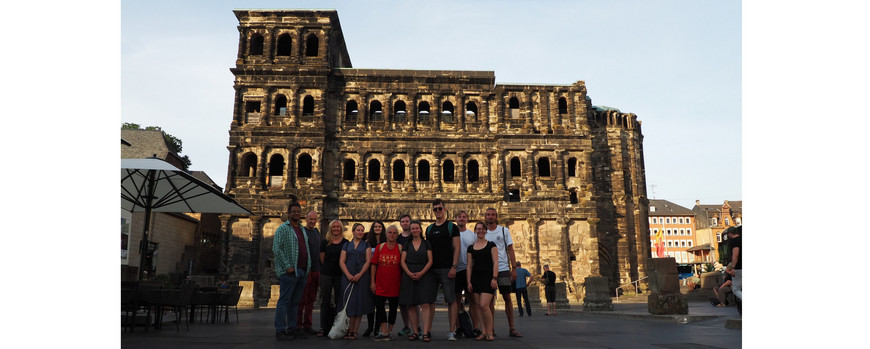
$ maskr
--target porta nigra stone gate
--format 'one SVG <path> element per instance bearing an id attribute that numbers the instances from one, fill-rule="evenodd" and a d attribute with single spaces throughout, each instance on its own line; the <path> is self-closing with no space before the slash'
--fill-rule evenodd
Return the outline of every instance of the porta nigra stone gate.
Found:
<path id="1" fill-rule="evenodd" d="M 446 200 L 449 220 L 460 210 L 468 211 L 471 223 L 482 221 L 486 208 L 497 208 L 500 222 L 512 231 L 517 259 L 534 274 L 540 275 L 546 263 L 566 283 L 570 298 L 581 301 L 585 276 L 606 276 L 612 288 L 644 277 L 646 260 L 650 255 L 641 126 L 635 115 L 610 108 L 593 106 L 583 80 L 570 85 L 496 84 L 493 71 L 353 69 L 336 10 L 234 10 L 239 22 L 239 44 L 234 76 L 235 102 L 230 130 L 227 192 L 253 212 L 254 216 L 221 216 L 225 240 L 222 270 L 232 280 L 253 280 L 256 305 L 266 305 L 271 285 L 278 283 L 273 269 L 272 236 L 285 217 L 290 196 L 297 197 L 305 211 L 314 210 L 321 214 L 320 228 L 336 217 L 346 225 L 346 237 L 352 224 L 359 221 L 368 228 L 374 220 L 396 225 L 399 216 L 406 213 L 426 224 L 432 223 L 431 201 L 437 197 Z"/>

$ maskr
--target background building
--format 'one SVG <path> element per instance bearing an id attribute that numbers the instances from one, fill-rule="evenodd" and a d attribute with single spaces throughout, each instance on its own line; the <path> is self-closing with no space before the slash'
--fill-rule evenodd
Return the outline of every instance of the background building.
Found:
<path id="1" fill-rule="evenodd" d="M 548 263 L 575 298 L 586 275 L 607 276 L 614 287 L 643 277 L 650 250 L 641 127 L 635 115 L 613 108 L 593 106 L 583 80 L 570 85 L 496 84 L 494 71 L 355 69 L 351 64 L 338 16 L 335 10 L 234 10 L 239 22 L 239 43 L 234 76 L 235 101 L 229 133 L 228 193 L 256 214 L 252 216 L 222 216 L 222 230 L 229 234 L 222 267 L 232 280 L 255 280 L 255 301 L 261 305 L 269 298 L 270 286 L 276 283 L 271 249 L 273 232 L 284 221 L 289 197 L 296 196 L 305 208 L 321 213 L 321 226 L 338 217 L 349 227 L 357 221 L 368 227 L 375 219 L 390 224 L 406 213 L 429 224 L 434 219 L 429 206 L 435 197 L 446 200 L 450 220 L 458 210 L 467 210 L 472 222 L 481 220 L 488 206 L 498 209 L 500 222 L 511 230 L 518 259 L 536 275 Z"/>
<path id="2" fill-rule="evenodd" d="M 720 243 L 723 241 L 721 235 L 722 231 L 731 226 L 742 225 L 742 201 L 732 201 L 726 200 L 721 204 L 700 204 L 700 200 L 696 200 L 696 203 L 692 210 L 695 216 L 695 224 L 698 237 L 698 245 L 708 245 L 716 254 L 712 261 L 718 261 L 720 248 Z"/>
<path id="3" fill-rule="evenodd" d="M 144 212 L 131 213 L 121 209 L 121 266 L 122 280 L 137 280 L 141 251 L 146 252 L 146 269 L 151 277 L 158 275 L 165 275 L 178 279 L 184 276 L 194 274 L 208 274 L 217 277 L 219 264 L 220 242 L 220 220 L 218 214 L 208 213 L 174 213 L 152 212 L 148 247 L 140 250 L 140 244 L 144 227 Z M 150 130 L 121 129 L 121 136 L 129 145 L 121 144 L 121 159 L 128 159 L 157 157 L 179 168 L 184 166 L 180 157 L 169 148 L 162 131 Z M 190 175 L 222 191 L 203 171 L 190 171 Z"/>
<path id="4" fill-rule="evenodd" d="M 696 262 L 696 256 L 688 250 L 696 246 L 694 219 L 694 214 L 692 210 L 678 205 L 666 200 L 651 199 L 649 205 L 649 215 L 650 237 L 654 257 L 674 257 L 677 263 L 689 263 Z M 661 237 L 662 249 L 657 246 L 659 235 Z"/>

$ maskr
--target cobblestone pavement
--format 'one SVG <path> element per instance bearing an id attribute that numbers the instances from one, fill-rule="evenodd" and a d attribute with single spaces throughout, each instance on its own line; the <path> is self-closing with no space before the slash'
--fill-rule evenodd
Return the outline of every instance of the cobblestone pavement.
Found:
<path id="1" fill-rule="evenodd" d="M 447 314 L 445 306 L 437 306 L 431 342 L 411 341 L 401 337 L 389 342 L 375 342 L 366 337 L 354 340 L 333 340 L 312 336 L 308 338 L 287 342 L 275 341 L 273 327 L 274 309 L 255 309 L 239 310 L 239 322 L 235 323 L 235 316 L 231 314 L 229 323 L 210 324 L 192 323 L 188 331 L 183 325 L 178 332 L 174 323 L 166 323 L 161 330 L 136 328 L 135 332 L 121 332 L 121 346 L 126 349 L 145 348 L 330 348 L 461 348 L 470 346 L 500 348 L 544 348 L 548 349 L 575 348 L 742 348 L 741 317 L 734 307 L 713 307 L 708 303 L 695 301 L 689 303 L 689 316 L 656 316 L 648 314 L 645 303 L 614 303 L 614 312 L 583 312 L 581 306 L 572 305 L 572 309 L 559 310 L 559 316 L 544 316 L 544 308 L 533 308 L 533 316 L 517 317 L 515 309 L 516 328 L 525 336 L 521 338 L 509 337 L 506 317 L 502 309 L 496 309 L 496 340 L 492 342 L 461 338 L 456 341 L 447 341 Z M 319 313 L 315 310 L 314 323 L 319 325 Z M 367 319 L 363 318 L 362 327 L 366 326 Z M 401 316 L 397 326 L 401 328 Z"/>

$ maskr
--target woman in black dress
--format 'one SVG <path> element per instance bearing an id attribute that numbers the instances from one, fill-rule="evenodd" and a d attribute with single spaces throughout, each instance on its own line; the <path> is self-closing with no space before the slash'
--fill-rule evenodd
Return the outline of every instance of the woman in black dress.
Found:
<path id="1" fill-rule="evenodd" d="M 366 233 L 365 239 L 371 249 L 373 255 L 375 247 L 381 243 L 386 242 L 385 227 L 381 221 L 374 221 L 371 226 L 369 232 Z M 367 315 L 368 325 L 367 330 L 363 333 L 363 337 L 369 337 L 375 328 L 375 314 L 374 312 Z M 380 324 L 376 327 L 380 330 Z"/>
<path id="2" fill-rule="evenodd" d="M 487 230 L 485 226 L 482 222 L 478 222 L 475 226 L 474 231 L 477 237 L 474 244 L 468 247 L 466 252 L 468 264 L 467 269 L 467 281 L 470 292 L 473 292 L 473 296 L 475 300 L 475 306 L 479 306 L 479 312 L 482 318 L 482 334 L 475 339 L 491 341 L 494 339 L 493 332 L 493 315 L 489 307 L 492 298 L 497 287 L 498 267 L 498 249 L 494 243 L 485 239 Z"/>
<path id="3" fill-rule="evenodd" d="M 341 251 L 344 245 L 348 240 L 343 236 L 344 232 L 344 228 L 342 222 L 336 219 L 330 222 L 327 235 L 321 243 L 320 257 L 321 265 L 320 290 L 321 300 L 321 330 L 316 336 L 323 337 L 328 334 L 332 326 L 336 312 L 336 308 L 342 306 L 343 299 L 341 299 L 342 290 L 340 289 L 342 272 L 339 265 Z"/>
<path id="4" fill-rule="evenodd" d="M 429 312 L 433 311 L 437 288 L 436 280 L 432 273 L 428 273 L 433 263 L 431 246 L 428 240 L 422 240 L 422 227 L 420 221 L 412 221 L 410 226 L 411 232 L 410 239 L 402 249 L 401 260 L 401 265 L 403 272 L 401 283 L 401 291 L 398 304 L 407 305 L 412 329 L 418 327 L 417 305 L 421 306 L 422 312 L 423 342 L 431 341 L 431 326 Z M 409 337 L 409 341 L 418 339 L 418 333 L 413 333 Z"/>

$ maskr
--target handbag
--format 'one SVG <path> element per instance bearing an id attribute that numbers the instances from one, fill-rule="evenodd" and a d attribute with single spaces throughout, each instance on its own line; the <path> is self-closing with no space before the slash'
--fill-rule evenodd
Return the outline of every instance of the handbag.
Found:
<path id="1" fill-rule="evenodd" d="M 345 298 L 344 307 L 340 312 L 336 314 L 332 327 L 327 335 L 331 339 L 339 339 L 344 336 L 347 332 L 349 324 L 349 320 L 346 313 L 347 304 L 352 293 L 353 289 L 354 283 L 350 283 L 346 288 L 344 292 L 347 296 Z M 350 292 L 347 292 L 349 288 Z"/>

